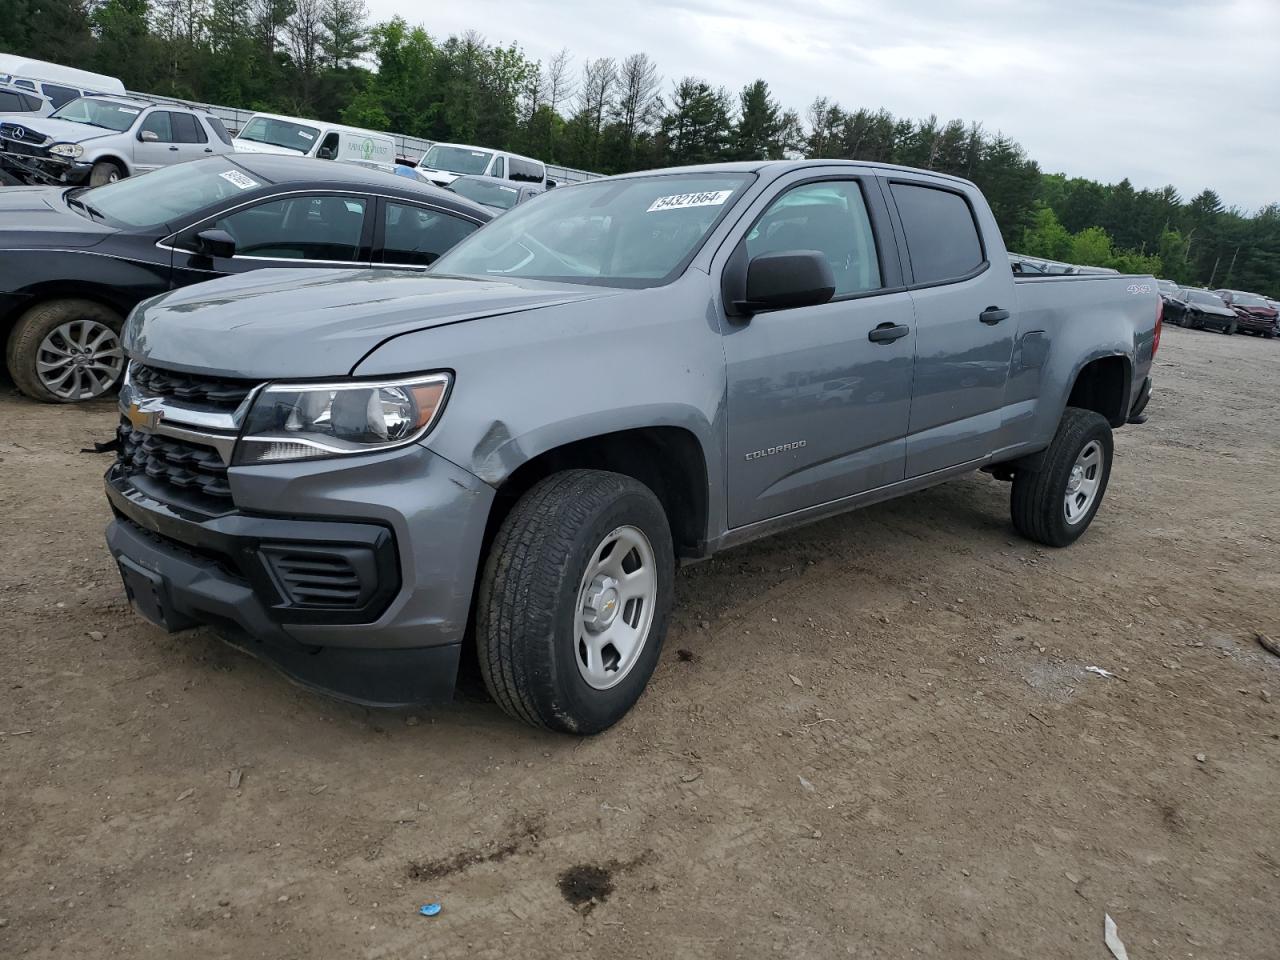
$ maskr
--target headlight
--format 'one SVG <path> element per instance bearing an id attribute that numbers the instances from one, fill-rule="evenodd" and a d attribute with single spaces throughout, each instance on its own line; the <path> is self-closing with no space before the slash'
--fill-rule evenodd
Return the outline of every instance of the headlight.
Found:
<path id="1" fill-rule="evenodd" d="M 76 159 L 82 156 L 84 152 L 84 148 L 78 144 L 67 144 L 55 144 L 49 148 L 49 152 L 53 155 L 72 159 Z"/>
<path id="2" fill-rule="evenodd" d="M 233 457 L 234 465 L 247 465 L 320 458 L 373 452 L 398 447 L 420 439 L 431 429 L 443 407 L 451 381 L 449 373 L 439 373 L 403 380 L 267 385 L 255 397 Z"/>

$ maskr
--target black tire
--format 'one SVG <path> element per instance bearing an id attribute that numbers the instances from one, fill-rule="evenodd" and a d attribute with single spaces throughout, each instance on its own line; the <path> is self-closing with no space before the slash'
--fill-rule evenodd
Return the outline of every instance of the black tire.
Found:
<path id="1" fill-rule="evenodd" d="M 1109 479 L 1114 448 L 1110 424 L 1103 416 L 1093 411 L 1067 407 L 1040 470 L 1035 472 L 1019 470 L 1015 475 L 1012 487 L 1011 514 L 1015 528 L 1028 539 L 1054 547 L 1064 547 L 1078 539 L 1090 525 L 1103 500 Z M 1072 469 L 1082 451 L 1095 440 L 1101 446 L 1101 457 L 1099 486 L 1089 509 L 1074 523 L 1068 522 L 1064 505 Z"/>
<path id="2" fill-rule="evenodd" d="M 91 169 L 89 180 L 89 185 L 93 187 L 101 186 L 124 178 L 128 175 L 119 164 L 109 159 L 96 162 Z"/>
<path id="3" fill-rule="evenodd" d="M 1234 321 L 1223 330 L 1226 335 L 1230 336 L 1234 335 L 1237 331 L 1237 325 Z"/>
<path id="4" fill-rule="evenodd" d="M 667 630 L 674 585 L 674 551 L 668 517 L 651 489 L 628 476 L 604 471 L 575 469 L 556 473 L 535 485 L 519 500 L 502 523 L 486 558 L 477 601 L 476 639 L 481 673 L 489 693 L 507 714 L 528 724 L 566 733 L 593 734 L 605 730 L 622 718 L 640 697 L 656 665 Z M 657 591 L 649 632 L 627 673 L 611 688 L 600 690 L 587 683 L 578 667 L 577 621 L 580 585 L 596 552 L 611 532 L 624 525 L 634 526 L 646 536 L 654 554 Z"/>
<path id="5" fill-rule="evenodd" d="M 3 170 L 0 170 L 0 186 L 19 186 L 23 183 L 16 177 Z"/>
<path id="6" fill-rule="evenodd" d="M 41 380 L 37 368 L 42 343 L 55 329 L 64 324 L 85 321 L 97 323 L 109 328 L 118 339 L 124 319 L 116 312 L 100 304 L 85 300 L 58 300 L 42 303 L 30 309 L 20 317 L 10 333 L 6 349 L 6 361 L 9 372 L 19 390 L 28 397 L 45 403 L 73 403 L 103 395 L 118 385 L 123 372 L 123 355 L 120 359 L 120 369 L 108 384 L 90 395 L 70 396 L 59 396 Z"/>

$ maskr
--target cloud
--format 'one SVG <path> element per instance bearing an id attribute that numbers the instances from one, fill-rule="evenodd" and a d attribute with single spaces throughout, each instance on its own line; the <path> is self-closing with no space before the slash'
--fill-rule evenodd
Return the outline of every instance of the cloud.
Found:
<path id="1" fill-rule="evenodd" d="M 973 120 L 1017 139 L 1044 169 L 1113 182 L 1127 176 L 1140 188 L 1173 184 L 1186 199 L 1211 186 L 1229 203 L 1250 210 L 1280 199 L 1280 47 L 1280 2 L 1259 0 L 1206 3 L 1196 0 L 844 0 L 815 0 L 789 7 L 772 0 L 610 0 L 480 0 L 429 7 L 425 16 L 403 0 L 368 0 L 376 20 L 398 14 L 439 37 L 475 28 L 494 43 L 518 43 L 530 57 L 544 60 L 566 46 L 579 66 L 587 58 L 648 52 L 669 82 L 690 74 L 734 90 L 762 76 L 785 105 L 802 112 L 816 95 L 827 96 L 848 108 L 884 106 L 899 116 Z"/>

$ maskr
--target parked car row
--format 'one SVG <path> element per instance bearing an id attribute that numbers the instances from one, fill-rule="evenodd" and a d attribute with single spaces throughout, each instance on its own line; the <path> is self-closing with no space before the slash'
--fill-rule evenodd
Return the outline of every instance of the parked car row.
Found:
<path id="1" fill-rule="evenodd" d="M 344 267 L 422 269 L 495 215 L 490 209 L 453 193 L 359 166 L 300 157 L 239 153 L 210 157 L 94 188 L 12 187 L 0 190 L 0 331 L 6 339 L 6 360 L 15 384 L 28 396 L 47 402 L 75 402 L 103 395 L 120 381 L 124 362 L 119 340 L 124 318 L 139 301 L 165 291 L 225 275 L 268 267 Z"/>
<path id="2" fill-rule="evenodd" d="M 1269 338 L 1277 336 L 1277 327 L 1280 311 L 1276 303 L 1258 295 L 1240 291 L 1222 289 L 1211 291 L 1206 289 L 1182 286 L 1167 280 L 1158 280 L 1158 286 L 1164 305 L 1164 316 L 1169 323 L 1191 329 L 1208 329 L 1232 335 L 1239 331 Z"/>

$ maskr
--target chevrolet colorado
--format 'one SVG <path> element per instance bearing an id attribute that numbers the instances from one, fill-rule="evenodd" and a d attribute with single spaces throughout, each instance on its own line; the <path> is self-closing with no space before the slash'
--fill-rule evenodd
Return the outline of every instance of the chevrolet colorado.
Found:
<path id="1" fill-rule="evenodd" d="M 422 273 L 263 270 L 170 292 L 140 304 L 126 323 L 127 378 L 121 394 L 120 453 L 104 484 L 114 514 L 106 536 L 134 606 L 169 630 L 208 623 L 301 681 L 367 703 L 407 705 L 449 696 L 465 643 L 496 702 L 514 718 L 556 730 L 592 734 L 613 725 L 639 698 L 657 662 L 671 610 L 675 566 L 753 539 L 983 469 L 1012 484 L 1012 524 L 1033 541 L 1063 547 L 1082 535 L 1101 505 L 1112 466 L 1112 429 L 1143 420 L 1160 333 L 1160 299 L 1152 278 L 1108 275 L 1014 277 L 992 212 L 974 184 L 937 173 L 849 161 L 780 161 L 681 168 L 616 177 L 558 189 L 491 222 Z"/>

